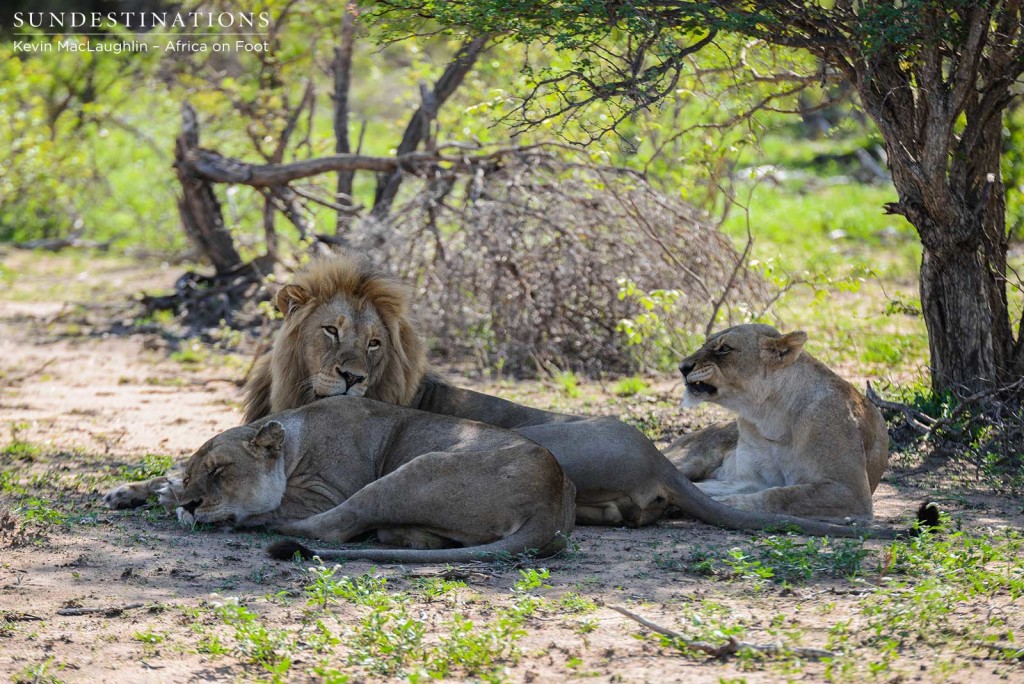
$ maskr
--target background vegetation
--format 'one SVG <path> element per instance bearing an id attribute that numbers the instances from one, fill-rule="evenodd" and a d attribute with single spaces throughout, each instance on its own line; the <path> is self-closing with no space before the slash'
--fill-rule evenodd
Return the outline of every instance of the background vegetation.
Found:
<path id="1" fill-rule="evenodd" d="M 212 185 L 241 261 L 278 275 L 320 250 L 338 244 L 358 248 L 418 285 L 419 314 L 450 361 L 469 360 L 487 372 L 539 374 L 554 381 L 567 373 L 666 372 L 709 331 L 736 322 L 763 320 L 812 332 L 810 350 L 853 379 L 869 378 L 934 419 L 956 412 L 956 401 L 928 390 L 928 345 L 916 279 L 922 251 L 913 227 L 901 216 L 883 214 L 883 205 L 898 200 L 886 168 L 882 137 L 862 110 L 856 91 L 840 79 L 808 78 L 820 66 L 814 56 L 723 31 L 704 49 L 682 57 L 679 79 L 637 108 L 634 100 L 592 98 L 558 86 L 567 75 L 599 67 L 580 60 L 589 44 L 530 32 L 524 27 L 514 42 L 484 33 L 463 79 L 427 118 L 419 147 L 475 157 L 499 150 L 541 149 L 534 157 L 500 157 L 461 176 L 445 163 L 405 176 L 394 209 L 378 212 L 383 174 L 354 172 L 350 197 L 336 196 L 336 173 L 302 179 L 287 198 L 244 184 Z M 378 158 L 393 157 L 468 41 L 386 3 L 328 4 L 302 0 L 186 3 L 188 9 L 270 12 L 269 53 L 15 53 L 12 40 L 0 42 L 0 108 L 9 125 L 0 130 L 0 240 L 25 247 L 88 247 L 136 258 L 189 262 L 205 255 L 182 229 L 174 151 L 184 101 L 197 111 L 202 147 L 250 163 L 298 161 L 328 156 L 337 150 L 338 47 L 351 40 L 346 131 L 350 150 Z M 261 276 L 226 305 L 199 306 L 176 295 L 149 301 L 136 320 L 145 327 L 156 323 L 202 345 L 265 338 L 264 311 L 251 307 L 270 292 Z M 1016 183 L 1022 174 L 1014 142 L 1024 134 L 1024 115 L 1011 105 L 1003 133 L 1007 223 L 1016 237 L 1024 215 Z M 994 427 L 959 413 L 948 423 L 977 446 Z M 618 211 L 638 191 L 657 198 L 658 211 Z M 223 291 L 205 276 L 189 281 L 188 294 Z M 1020 299 L 1010 294 L 1010 316 L 1020 316 Z M 1021 261 L 1016 247 L 1009 251 L 1011 268 Z M 629 37 L 608 35 L 612 48 Z M 132 37 L 114 30 L 108 41 Z M 69 38 L 32 36 L 43 43 Z"/>

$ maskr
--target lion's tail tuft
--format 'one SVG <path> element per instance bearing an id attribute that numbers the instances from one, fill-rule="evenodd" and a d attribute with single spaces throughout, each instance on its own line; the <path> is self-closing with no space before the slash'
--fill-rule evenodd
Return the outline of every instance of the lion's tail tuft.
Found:
<path id="1" fill-rule="evenodd" d="M 314 550 L 294 540 L 282 540 L 272 544 L 267 547 L 266 551 L 269 556 L 277 560 L 289 561 L 294 559 L 297 553 L 302 560 L 310 560 L 316 555 Z"/>
<path id="2" fill-rule="evenodd" d="M 917 525 L 916 530 L 919 534 L 922 531 L 931 531 L 936 530 L 941 527 L 940 508 L 938 504 L 932 501 L 925 501 L 920 506 L 917 513 Z"/>

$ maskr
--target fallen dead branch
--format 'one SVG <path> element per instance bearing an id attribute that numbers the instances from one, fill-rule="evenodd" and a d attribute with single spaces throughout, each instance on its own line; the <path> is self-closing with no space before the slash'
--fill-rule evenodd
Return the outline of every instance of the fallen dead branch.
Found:
<path id="1" fill-rule="evenodd" d="M 931 432 L 937 421 L 933 418 L 903 403 L 888 401 L 881 398 L 874 390 L 869 380 L 866 384 L 866 396 L 877 408 L 902 413 L 910 427 L 922 434 L 927 434 Z"/>
<path id="2" fill-rule="evenodd" d="M 809 659 L 817 659 L 836 656 L 834 652 L 823 649 L 799 647 L 788 648 L 775 644 L 756 644 L 748 642 L 739 641 L 731 637 L 724 643 L 716 646 L 707 642 L 689 640 L 683 634 L 656 624 L 620 606 L 612 605 L 605 606 L 619 613 L 652 631 L 672 639 L 686 649 L 703 653 L 715 658 L 724 658 L 737 653 L 741 650 L 750 650 L 771 656 L 788 655 Z"/>
<path id="3" fill-rule="evenodd" d="M 137 603 L 119 607 L 98 607 L 94 608 L 76 607 L 70 607 L 57 610 L 57 615 L 64 616 L 83 616 L 100 614 L 106 617 L 117 617 L 127 611 L 144 607 L 143 603 Z"/>
<path id="4" fill-rule="evenodd" d="M 4 381 L 0 382 L 0 386 L 13 386 L 21 383 L 28 379 L 41 374 L 51 365 L 58 360 L 55 358 L 50 358 L 39 366 L 29 371 L 13 377 L 4 379 Z"/>
<path id="5" fill-rule="evenodd" d="M 965 431 L 974 420 L 980 418 L 984 412 L 971 412 L 970 410 L 998 397 L 1004 397 L 1011 399 L 1024 388 L 1024 377 L 1010 384 L 992 387 L 960 399 L 950 415 L 937 419 L 915 409 L 907 404 L 883 400 L 874 391 L 868 381 L 866 391 L 868 399 L 879 408 L 903 413 L 909 425 L 926 436 L 936 435 L 941 431 L 956 437 Z M 958 426 L 962 419 L 966 424 Z"/>
<path id="6" fill-rule="evenodd" d="M 9 622 L 41 621 L 45 618 L 43 618 L 29 613 L 14 611 L 0 611 L 0 619 Z"/>
<path id="7" fill-rule="evenodd" d="M 885 413 L 887 418 L 902 416 L 905 425 L 916 434 L 913 439 L 930 443 L 933 453 L 941 453 L 947 458 L 958 459 L 974 465 L 978 470 L 980 477 L 994 478 L 993 485 L 1018 493 L 1024 486 L 1024 480 L 1021 476 L 1024 450 L 1024 377 L 1011 383 L 993 386 L 966 396 L 954 393 L 932 397 L 929 402 L 937 402 L 943 415 L 939 417 L 931 416 L 908 404 L 881 399 L 869 383 L 867 387 L 867 395 L 870 401 Z M 891 430 L 895 444 L 906 442 L 906 434 L 901 439 L 899 432 L 904 426 L 898 423 Z"/>

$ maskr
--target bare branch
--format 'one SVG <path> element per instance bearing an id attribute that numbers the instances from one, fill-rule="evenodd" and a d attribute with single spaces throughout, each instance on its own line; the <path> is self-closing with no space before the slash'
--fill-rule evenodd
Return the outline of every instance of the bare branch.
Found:
<path id="1" fill-rule="evenodd" d="M 776 644 L 756 644 L 748 642 L 739 641 L 730 636 L 726 642 L 720 645 L 716 646 L 706 642 L 689 640 L 683 634 L 656 624 L 620 606 L 612 605 L 606 605 L 609 609 L 619 613 L 643 626 L 651 631 L 671 639 L 684 649 L 699 652 L 715 658 L 722 658 L 736 654 L 742 650 L 749 650 L 768 655 L 790 655 L 802 658 L 817 659 L 834 657 L 836 653 L 823 649 L 800 647 L 787 648 Z"/>
<path id="2" fill-rule="evenodd" d="M 351 84 L 351 69 L 355 39 L 355 18 L 357 7 L 354 0 L 349 0 L 346 4 L 341 26 L 339 44 L 335 51 L 332 67 L 334 79 L 334 120 L 335 152 L 339 154 L 347 154 L 351 152 L 349 129 L 349 95 Z M 354 174 L 353 170 L 344 169 L 338 171 L 337 184 L 337 192 L 339 196 L 351 197 Z M 336 222 L 336 233 L 340 235 L 349 224 L 351 212 L 339 210 Z"/>
<path id="3" fill-rule="evenodd" d="M 396 151 L 396 156 L 402 157 L 415 151 L 426 137 L 431 122 L 440 108 L 456 90 L 473 67 L 479 55 L 487 49 L 490 36 L 481 36 L 470 39 L 462 45 L 410 120 Z M 397 168 L 379 176 L 374 200 L 373 215 L 379 219 L 388 215 L 403 178 Z"/>

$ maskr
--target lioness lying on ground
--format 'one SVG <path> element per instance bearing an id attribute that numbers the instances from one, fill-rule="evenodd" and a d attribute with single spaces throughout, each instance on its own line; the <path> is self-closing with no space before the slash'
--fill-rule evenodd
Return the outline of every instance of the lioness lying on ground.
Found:
<path id="1" fill-rule="evenodd" d="M 375 401 L 336 397 L 234 428 L 209 440 L 189 459 L 182 479 L 164 477 L 117 487 L 103 498 L 110 508 L 138 506 L 154 493 L 186 523 L 223 523 L 246 527 L 264 525 L 276 532 L 340 542 L 374 531 L 381 542 L 415 549 L 342 549 L 331 551 L 328 557 L 403 562 L 463 562 L 494 554 L 535 552 L 546 556 L 561 550 L 574 524 L 574 487 L 547 450 L 511 432 L 478 423 L 420 412 Z"/>
<path id="2" fill-rule="evenodd" d="M 335 395 L 364 396 L 440 414 L 475 420 L 513 430 L 550 450 L 576 486 L 576 523 L 638 526 L 657 521 L 672 507 L 703 522 L 735 529 L 761 529 L 771 526 L 796 525 L 806 533 L 835 536 L 861 536 L 867 531 L 761 512 L 737 510 L 710 499 L 685 478 L 641 432 L 613 418 L 584 418 L 534 409 L 450 385 L 427 371 L 424 344 L 407 315 L 408 295 L 403 287 L 354 258 L 337 256 L 315 260 L 277 293 L 276 304 L 286 318 L 270 352 L 260 359 L 246 385 L 246 421 Z"/>
<path id="3" fill-rule="evenodd" d="M 723 503 L 742 509 L 837 520 L 850 519 L 869 521 L 872 517 L 872 497 L 888 461 L 888 432 L 881 414 L 859 391 L 802 350 L 807 337 L 802 331 L 783 335 L 768 325 L 736 326 L 711 336 L 699 350 L 682 361 L 679 367 L 685 381 L 684 407 L 710 401 L 738 413 L 736 422 L 681 437 L 665 453 L 703 491 Z"/>

